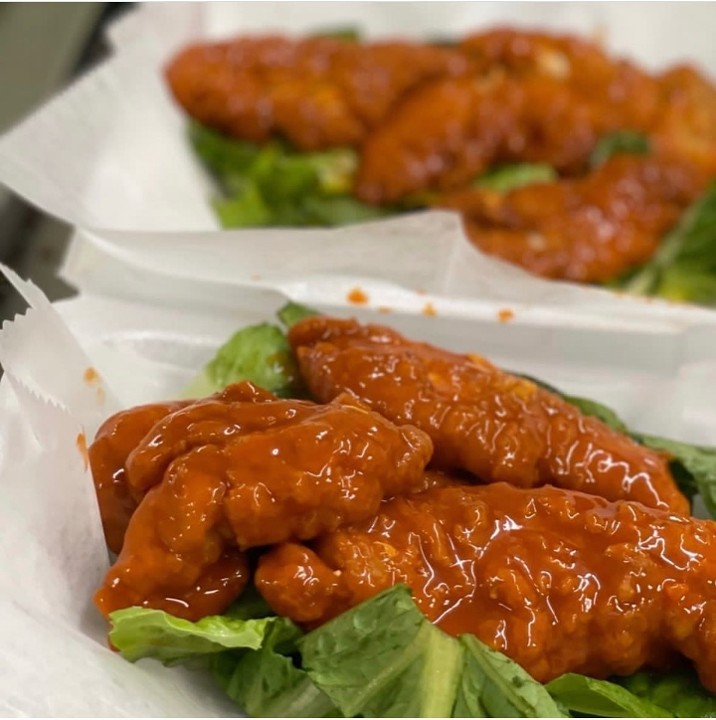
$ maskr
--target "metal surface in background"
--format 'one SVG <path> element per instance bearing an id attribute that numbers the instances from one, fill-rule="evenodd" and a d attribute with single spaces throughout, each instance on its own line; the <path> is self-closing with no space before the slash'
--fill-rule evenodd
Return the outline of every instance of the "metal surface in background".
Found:
<path id="1" fill-rule="evenodd" d="M 0 3 L 0 133 L 19 121 L 77 76 L 105 57 L 108 51 L 103 35 L 106 25 L 119 14 L 127 10 L 131 3 Z M 74 290 L 55 276 L 70 237 L 70 226 L 38 211 L 0 185 L 0 260 L 17 270 L 21 276 L 32 279 L 53 300 L 74 295 Z M 26 306 L 3 281 L 0 285 L 0 320 L 11 318 Z"/>

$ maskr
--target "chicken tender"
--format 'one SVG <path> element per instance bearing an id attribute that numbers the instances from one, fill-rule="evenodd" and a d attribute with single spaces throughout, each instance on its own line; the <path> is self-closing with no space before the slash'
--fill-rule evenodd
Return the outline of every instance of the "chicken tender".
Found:
<path id="1" fill-rule="evenodd" d="M 110 551 L 119 553 L 129 521 L 139 502 L 144 496 L 144 492 L 131 491 L 127 481 L 126 466 L 129 455 L 146 435 L 160 420 L 194 402 L 190 400 L 148 404 L 135 407 L 117 413 L 106 420 L 99 429 L 88 451 L 90 465 L 106 541 Z M 232 386 L 212 396 L 218 401 L 228 402 L 234 397 L 241 399 L 244 394 L 236 394 L 238 386 Z"/>
<path id="2" fill-rule="evenodd" d="M 540 74 L 566 81 L 589 78 L 596 73 L 601 75 L 611 70 L 614 64 L 597 44 L 574 36 L 542 33 L 508 27 L 496 27 L 484 32 L 471 34 L 460 41 L 458 48 L 470 56 L 479 68 L 485 71 L 499 67 L 516 76 Z"/>
<path id="3" fill-rule="evenodd" d="M 523 100 L 520 86 L 503 78 L 464 77 L 453 79 L 445 79 L 428 84 L 413 93 L 392 112 L 367 138 L 363 145 L 354 191 L 358 198 L 368 203 L 389 203 L 429 189 L 458 187 L 463 186 L 491 164 L 510 143 L 522 145 L 519 115 Z"/>
<path id="4" fill-rule="evenodd" d="M 395 423 L 416 425 L 432 438 L 435 448 L 433 462 L 442 468 L 467 470 L 484 482 L 506 481 L 521 488 L 549 484 L 596 494 L 611 500 L 630 499 L 655 507 L 688 514 L 689 504 L 678 489 L 670 473 L 666 458 L 640 445 L 530 381 L 503 372 L 477 355 L 460 355 L 422 343 L 411 342 L 390 328 L 324 317 L 310 317 L 294 325 L 288 333 L 304 379 L 312 394 L 324 403 L 349 390 L 363 402 Z"/>
<path id="5" fill-rule="evenodd" d="M 686 66 L 678 66 L 666 72 L 659 80 L 662 93 L 662 99 L 658 121 L 652 130 L 652 143 L 659 153 L 690 162 L 713 177 L 716 173 L 716 87 L 694 69 Z"/>
<path id="6" fill-rule="evenodd" d="M 610 57 L 598 44 L 576 36 L 540 33 L 511 28 L 496 28 L 486 32 L 470 35 L 459 42 L 459 49 L 468 56 L 473 64 L 484 71 L 499 69 L 516 78 L 542 77 L 561 82 L 583 98 L 591 98 L 597 102 L 602 114 L 616 113 L 623 123 L 623 127 L 646 128 L 652 123 L 661 100 L 659 81 L 629 62 L 622 59 Z"/>
<path id="7" fill-rule="evenodd" d="M 707 175 L 690 165 L 648 157 L 617 155 L 583 178 L 536 184 L 503 193 L 477 188 L 462 190 L 447 194 L 435 202 L 438 206 L 461 211 L 470 240 L 483 252 L 519 265 L 537 275 L 586 282 L 607 281 L 650 259 L 668 230 L 675 225 L 685 209 L 706 187 Z"/>
<path id="8" fill-rule="evenodd" d="M 612 502 L 586 494 L 551 487 L 523 490 L 502 483 L 486 486 L 438 488 L 385 503 L 375 518 L 321 537 L 311 549 L 297 544 L 280 545 L 261 558 L 254 583 L 275 612 L 312 627 L 398 583 L 407 583 L 424 615 L 451 635 L 470 633 L 520 664 L 537 680 L 544 683 L 569 671 L 600 678 L 630 674 L 644 667 L 665 669 L 678 653 L 693 661 L 704 686 L 716 692 L 716 560 L 711 550 L 716 542 L 715 523 L 686 518 L 626 501 Z"/>
<path id="9" fill-rule="evenodd" d="M 152 427 L 162 418 L 188 404 L 180 402 L 169 402 L 144 405 L 120 412 L 106 420 L 99 429 L 88 451 L 89 459 L 104 532 L 108 547 L 115 553 L 119 553 L 129 520 L 136 509 L 138 503 L 129 492 L 126 481 L 125 464 L 130 453 Z"/>
<path id="10" fill-rule="evenodd" d="M 627 129 L 645 131 L 652 125 L 660 106 L 659 83 L 645 75 L 625 70 L 617 78 L 603 79 L 604 88 L 595 77 L 591 84 L 569 83 L 546 74 L 538 74 L 515 77 L 498 72 L 445 79 L 428 84 L 407 97 L 367 139 L 363 147 L 355 192 L 364 201 L 378 203 L 394 202 L 412 193 L 463 187 L 492 165 L 514 162 L 543 162 L 568 175 L 582 174 L 587 170 L 590 156 L 600 137 L 610 132 Z"/>
<path id="11" fill-rule="evenodd" d="M 167 66 L 166 75 L 175 98 L 191 116 L 210 127 L 235 137 L 260 143 L 277 135 L 287 138 L 297 149 L 314 150 L 361 143 L 371 128 L 384 119 L 398 99 L 415 87 L 432 78 L 466 72 L 469 60 L 457 51 L 418 43 L 394 42 L 359 44 L 323 37 L 298 40 L 274 36 L 240 37 L 230 42 L 194 45 L 179 53 Z"/>
<path id="12" fill-rule="evenodd" d="M 192 620 L 222 611 L 239 595 L 247 580 L 245 549 L 293 539 L 305 540 L 375 515 L 383 498 L 424 488 L 423 471 L 433 451 L 429 436 L 412 427 L 398 427 L 358 403 L 353 397 L 339 397 L 324 407 L 306 401 L 281 400 L 247 382 L 232 386 L 219 396 L 190 404 L 166 416 L 145 433 L 125 462 L 127 489 L 139 505 L 130 519 L 119 557 L 94 599 L 103 614 L 132 605 L 156 606 Z"/>

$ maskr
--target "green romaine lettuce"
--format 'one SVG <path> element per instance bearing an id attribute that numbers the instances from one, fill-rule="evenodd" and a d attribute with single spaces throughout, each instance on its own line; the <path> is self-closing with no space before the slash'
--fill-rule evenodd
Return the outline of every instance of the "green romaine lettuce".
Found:
<path id="1" fill-rule="evenodd" d="M 189 124 L 189 139 L 197 155 L 217 181 L 221 194 L 212 203 L 223 227 L 292 226 L 333 226 L 381 218 L 396 211 L 365 204 L 350 195 L 358 162 L 357 152 L 351 148 L 337 148 L 319 152 L 297 152 L 276 139 L 261 146 L 227 137 L 196 122 Z"/>
<path id="2" fill-rule="evenodd" d="M 409 590 L 403 586 L 395 586 L 343 614 L 302 638 L 298 643 L 304 668 L 313 681 L 346 716 L 407 717 L 450 717 L 454 703 L 463 660 L 463 649 L 458 641 L 446 635 L 430 623 L 414 604 Z"/>
<path id="3" fill-rule="evenodd" d="M 223 135 L 195 121 L 191 121 L 188 126 L 188 135 L 189 141 L 197 155 L 211 172 L 221 180 L 233 173 L 239 175 L 247 171 L 255 163 L 261 147 L 249 142 L 237 140 L 229 140 Z"/>
<path id="4" fill-rule="evenodd" d="M 563 713 L 543 685 L 537 682 L 517 664 L 502 654 L 490 648 L 473 636 L 463 635 L 460 640 L 465 652 L 465 661 L 452 717 L 566 717 Z"/>
<path id="5" fill-rule="evenodd" d="M 618 154 L 630 154 L 645 155 L 650 152 L 650 142 L 648 137 L 641 133 L 634 131 L 624 130 L 608 134 L 600 139 L 591 154 L 590 159 L 590 166 L 596 167 L 602 164 L 612 156 Z"/>
<path id="6" fill-rule="evenodd" d="M 290 328 L 302 319 L 321 314 L 312 308 L 293 302 L 289 302 L 277 311 L 277 317 L 284 326 Z"/>
<path id="7" fill-rule="evenodd" d="M 174 616 L 163 611 L 138 607 L 131 607 L 110 613 L 111 628 L 108 639 L 124 658 L 132 662 L 145 657 L 152 657 L 167 665 L 203 655 L 209 655 L 236 648 L 259 649 L 262 645 L 267 634 L 279 626 L 283 638 L 300 635 L 300 631 L 290 620 L 273 616 L 259 619 L 240 619 L 227 616 L 208 616 L 196 622 L 191 622 Z"/>
<path id="8" fill-rule="evenodd" d="M 296 362 L 284 330 L 274 324 L 262 323 L 239 330 L 221 346 L 214 357 L 197 375 L 183 391 L 183 396 L 188 398 L 203 397 L 222 390 L 229 384 L 247 380 L 282 397 L 298 397 L 304 394 L 303 387 Z M 305 317 L 318 314 L 316 310 L 290 301 L 277 312 L 277 317 L 284 326 L 288 328 Z"/>
<path id="9" fill-rule="evenodd" d="M 493 190 L 502 194 L 518 188 L 539 183 L 547 183 L 556 181 L 559 177 L 552 166 L 542 163 L 526 163 L 522 164 L 507 165 L 493 168 L 478 177 L 473 184 L 477 187 Z"/>
<path id="10" fill-rule="evenodd" d="M 322 37 L 342 40 L 348 42 L 358 42 L 363 38 L 359 28 L 352 26 L 346 26 L 344 27 L 340 27 L 321 29 L 320 31 L 312 33 L 310 37 Z"/>
<path id="11" fill-rule="evenodd" d="M 215 356 L 194 379 L 184 391 L 184 397 L 202 397 L 219 391 L 231 383 L 247 380 L 282 397 L 295 396 L 300 393 L 301 386 L 298 369 L 285 333 L 279 326 L 263 323 L 239 330 L 225 344 L 220 347 Z"/>
<path id="12" fill-rule="evenodd" d="M 716 711 L 716 698 L 703 689 L 693 675 L 650 676 L 642 673 L 619 681 L 620 685 L 567 673 L 543 687 L 513 661 L 467 634 L 455 640 L 430 623 L 416 606 L 407 587 L 398 584 L 305 635 L 288 619 L 275 617 L 243 620 L 228 616 L 208 617 L 191 624 L 161 611 L 133 608 L 112 613 L 110 639 L 128 661 L 152 657 L 168 665 L 204 657 L 220 687 L 253 717 L 345 717 L 360 716 L 391 717 L 568 717 L 566 710 L 603 717 L 633 717 L 708 716 Z M 234 613 L 246 614 L 240 606 Z"/>
<path id="13" fill-rule="evenodd" d="M 640 295 L 655 295 L 677 301 L 685 301 L 712 304 L 716 303 L 716 183 L 712 183 L 708 190 L 684 213 L 676 227 L 665 237 L 657 251 L 648 263 L 614 284 L 627 292 Z"/>
<path id="14" fill-rule="evenodd" d="M 695 717 L 716 717 L 716 697 L 703 688 L 693 672 L 681 672 L 664 675 L 659 675 L 642 672 L 619 680 L 621 684 L 636 696 L 667 709 L 676 717 L 684 718 Z"/>
<path id="15" fill-rule="evenodd" d="M 582 714 L 599 717 L 637 717 L 674 717 L 670 712 L 645 699 L 639 697 L 623 687 L 613 683 L 576 674 L 568 673 L 552 681 L 545 686 L 551 696 L 569 710 Z"/>
<path id="16" fill-rule="evenodd" d="M 217 655 L 212 659 L 212 670 L 214 677 L 225 692 L 252 717 L 341 717 L 339 713 L 325 694 L 314 685 L 305 671 L 296 666 L 291 656 L 296 650 L 296 636 L 287 625 L 273 625 L 266 634 L 261 648 L 240 653 L 228 652 Z"/>

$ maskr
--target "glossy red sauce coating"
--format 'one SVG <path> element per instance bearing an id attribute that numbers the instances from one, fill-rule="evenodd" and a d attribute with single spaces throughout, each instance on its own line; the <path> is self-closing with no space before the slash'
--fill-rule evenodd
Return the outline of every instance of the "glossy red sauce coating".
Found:
<path id="1" fill-rule="evenodd" d="M 244 381 L 216 396 L 181 407 L 158 420 L 150 429 L 137 429 L 138 440 L 125 462 L 125 485 L 129 497 L 139 505 L 131 516 L 119 557 L 96 595 L 95 601 L 104 614 L 128 605 L 177 608 L 181 616 L 193 619 L 223 611 L 243 589 L 247 579 L 243 549 L 294 539 L 304 541 L 375 514 L 383 498 L 424 488 L 423 470 L 432 453 L 432 442 L 423 432 L 411 427 L 398 427 L 349 397 L 340 397 L 326 406 L 305 401 L 282 400 Z"/>
<path id="2" fill-rule="evenodd" d="M 302 374 L 312 394 L 324 403 L 346 390 L 395 423 L 416 425 L 432 437 L 435 448 L 433 463 L 444 468 L 468 470 L 484 482 L 505 481 L 521 487 L 532 487 L 548 483 L 600 495 L 610 500 L 631 499 L 651 506 L 687 514 L 690 506 L 672 479 L 666 458 L 642 446 L 528 380 L 501 371 L 485 359 L 475 355 L 460 355 L 425 344 L 409 341 L 390 328 L 318 316 L 305 319 L 292 327 L 288 336 L 297 356 Z"/>
<path id="3" fill-rule="evenodd" d="M 501 194 L 485 188 L 473 188 L 447 193 L 436 201 L 439 206 L 461 211 L 469 238 L 483 252 L 520 265 L 541 276 L 587 282 L 604 282 L 649 259 L 658 247 L 665 233 L 676 223 L 686 207 L 704 191 L 708 183 L 708 175 L 689 164 L 663 159 L 622 154 L 613 157 L 586 176 L 534 184 Z"/>
<path id="4" fill-rule="evenodd" d="M 99 429 L 88 451 L 88 455 L 105 536 L 109 548 L 116 553 L 120 552 L 129 520 L 137 506 L 137 499 L 130 494 L 126 478 L 126 462 L 130 453 L 157 421 L 186 404 L 179 402 L 169 402 L 139 406 L 118 413 L 107 419 Z"/>
<path id="5" fill-rule="evenodd" d="M 435 77 L 464 72 L 470 61 L 459 52 L 418 43 L 402 42 L 348 43 L 335 38 L 317 37 L 298 40 L 275 36 L 238 37 L 233 41 L 189 46 L 173 58 L 166 69 L 167 80 L 176 99 L 192 116 L 209 126 L 241 139 L 262 143 L 278 133 L 301 150 L 315 150 L 338 145 L 360 144 L 370 129 L 384 118 L 399 99 L 418 85 Z"/>
<path id="6" fill-rule="evenodd" d="M 599 677 L 630 674 L 644 667 L 667 668 L 677 652 L 694 661 L 703 685 L 716 692 L 716 558 L 713 553 L 716 531 L 714 523 L 684 517 L 625 501 L 613 503 L 597 497 L 552 487 L 524 490 L 500 483 L 487 486 L 441 487 L 386 502 L 374 519 L 322 536 L 311 547 L 284 543 L 262 557 L 254 581 L 275 612 L 313 627 L 396 583 L 408 584 L 425 616 L 452 635 L 471 633 L 517 662 L 539 681 L 546 682 L 568 671 Z"/>

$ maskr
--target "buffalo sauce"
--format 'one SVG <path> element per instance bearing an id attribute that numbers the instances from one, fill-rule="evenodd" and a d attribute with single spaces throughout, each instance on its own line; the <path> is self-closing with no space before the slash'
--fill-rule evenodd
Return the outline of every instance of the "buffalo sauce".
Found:
<path id="1" fill-rule="evenodd" d="M 598 677 L 630 674 L 645 666 L 664 669 L 678 652 L 694 661 L 704 686 L 716 690 L 716 650 L 712 639 L 716 622 L 716 559 L 710 551 L 716 538 L 713 523 L 682 517 L 629 502 L 610 503 L 604 499 L 551 487 L 523 490 L 501 483 L 488 486 L 443 487 L 386 502 L 374 520 L 321 537 L 311 550 L 280 547 L 261 558 L 255 584 L 276 612 L 315 626 L 398 582 L 408 584 L 422 613 L 452 636 L 469 632 L 517 662 L 542 683 L 568 671 Z"/>
<path id="2" fill-rule="evenodd" d="M 360 400 L 395 423 L 415 425 L 430 436 L 436 448 L 432 462 L 448 470 L 466 470 L 484 482 L 504 481 L 523 488 L 551 484 L 600 495 L 610 500 L 625 499 L 636 500 L 650 506 L 688 514 L 689 504 L 676 485 L 665 457 L 582 412 L 573 405 L 527 379 L 504 372 L 479 355 L 460 355 L 421 342 L 412 342 L 390 328 L 318 316 L 305 319 L 291 328 L 288 336 L 297 356 L 301 373 L 311 393 L 324 402 L 347 390 L 355 394 Z"/>
<path id="3" fill-rule="evenodd" d="M 109 548 L 116 553 L 120 551 L 128 522 L 137 505 L 138 498 L 132 496 L 126 482 L 125 464 L 130 453 L 139 442 L 158 421 L 174 410 L 187 404 L 180 402 L 171 402 L 139 406 L 116 414 L 105 421 L 98 431 L 87 453 L 93 476 L 105 537 Z"/>
<path id="4" fill-rule="evenodd" d="M 433 450 L 429 437 L 415 428 L 396 426 L 346 395 L 325 406 L 298 400 L 283 400 L 248 383 L 240 383 L 209 399 L 184 405 L 167 414 L 166 408 L 155 408 L 163 416 L 147 429 L 149 409 L 138 409 L 112 421 L 99 436 L 98 470 L 112 469 L 122 456 L 121 497 L 114 485 L 107 492 L 109 508 L 123 521 L 121 551 L 94 600 L 104 614 L 132 605 L 165 609 L 192 620 L 224 611 L 246 584 L 248 575 L 244 550 L 293 539 L 306 540 L 375 515 L 384 497 L 423 488 L 423 472 Z"/>

